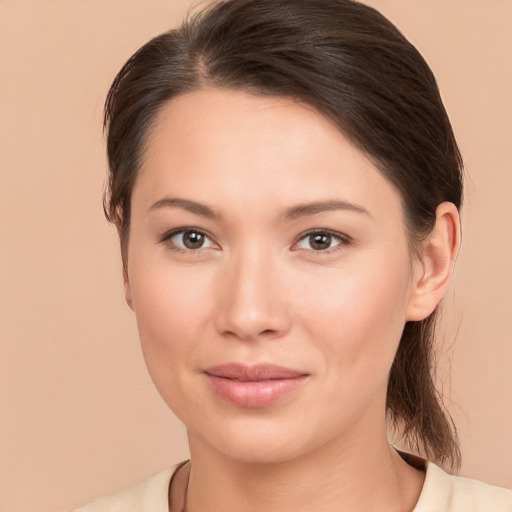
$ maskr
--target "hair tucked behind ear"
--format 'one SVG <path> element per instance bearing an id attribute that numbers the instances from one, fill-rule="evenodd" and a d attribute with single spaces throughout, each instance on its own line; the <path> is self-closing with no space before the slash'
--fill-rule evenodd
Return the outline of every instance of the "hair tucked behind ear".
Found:
<path id="1" fill-rule="evenodd" d="M 391 23 L 374 9 L 351 0 L 230 0 L 216 3 L 184 23 L 182 27 L 154 38 L 129 59 L 112 84 L 105 107 L 105 123 L 110 174 L 105 199 L 106 216 L 119 226 L 124 262 L 129 232 L 131 195 L 143 155 L 145 142 L 155 118 L 166 102 L 178 95 L 208 86 L 241 89 L 255 94 L 291 97 L 311 106 L 332 120 L 352 143 L 372 160 L 380 171 L 401 193 L 406 222 L 412 249 L 428 235 L 435 223 L 437 206 L 446 200 L 460 207 L 462 198 L 462 160 L 432 72 L 420 54 Z M 389 418 L 412 448 L 445 466 L 457 467 L 460 459 L 456 433 L 433 383 L 433 337 L 435 318 L 434 314 L 424 321 L 407 323 L 390 373 L 387 404 Z"/>

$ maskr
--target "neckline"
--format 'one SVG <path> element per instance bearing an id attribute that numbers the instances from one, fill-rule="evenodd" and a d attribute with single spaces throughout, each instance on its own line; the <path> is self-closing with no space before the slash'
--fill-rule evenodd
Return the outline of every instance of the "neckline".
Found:
<path id="1" fill-rule="evenodd" d="M 426 472 L 427 468 L 427 460 L 417 455 L 406 452 L 400 450 L 395 447 L 392 447 L 402 459 L 410 466 L 416 469 L 421 471 Z"/>
<path id="2" fill-rule="evenodd" d="M 168 512 L 170 512 L 172 504 L 171 499 L 171 491 L 173 482 L 176 476 L 180 469 L 190 462 L 190 458 L 176 465 L 169 481 L 167 491 L 167 500 Z"/>
<path id="3" fill-rule="evenodd" d="M 417 455 L 400 450 L 393 446 L 392 447 L 401 458 L 410 466 L 425 473 L 425 477 L 418 502 L 412 512 L 414 512 L 423 494 L 427 477 L 427 467 L 429 464 L 427 460 Z M 176 475 L 179 471 L 192 460 L 187 459 L 176 465 L 169 481 L 167 492 L 168 499 L 167 500 L 168 511 L 170 512 L 172 504 L 171 499 L 171 490 Z"/>

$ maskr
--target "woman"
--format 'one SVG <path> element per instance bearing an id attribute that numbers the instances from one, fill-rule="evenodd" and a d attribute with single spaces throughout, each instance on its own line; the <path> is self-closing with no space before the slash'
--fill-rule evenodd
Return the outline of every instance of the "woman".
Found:
<path id="1" fill-rule="evenodd" d="M 373 9 L 349 0 L 234 0 L 218 3 L 143 46 L 120 71 L 108 95 L 105 115 L 110 172 L 105 211 L 120 233 L 126 300 L 136 315 L 147 368 L 162 397 L 187 427 L 191 459 L 135 487 L 78 509 L 82 511 L 111 510 L 185 511 L 276 510 L 353 511 L 512 510 L 512 492 L 446 474 L 439 466 L 456 469 L 460 458 L 455 431 L 437 396 L 430 372 L 435 312 L 448 286 L 460 243 L 459 209 L 462 197 L 462 161 L 433 76 L 421 56 L 393 25 Z M 395 450 L 387 437 L 402 437 L 406 445 L 429 461 Z"/>

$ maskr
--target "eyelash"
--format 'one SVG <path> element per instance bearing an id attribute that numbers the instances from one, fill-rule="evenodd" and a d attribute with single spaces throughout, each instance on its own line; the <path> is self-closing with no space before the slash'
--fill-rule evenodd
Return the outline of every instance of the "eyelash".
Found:
<path id="1" fill-rule="evenodd" d="M 201 229 L 193 227 L 183 227 L 166 232 L 160 239 L 161 243 L 169 242 L 174 237 L 181 234 L 188 233 L 195 233 L 203 235 L 208 240 L 212 241 L 212 239 L 208 233 Z M 205 249 L 201 247 L 197 249 L 192 249 L 181 247 L 171 242 L 170 248 L 175 251 L 185 253 L 191 253 L 198 252 L 198 249 Z"/>
<path id="2" fill-rule="evenodd" d="M 331 237 L 338 243 L 333 247 L 321 250 L 298 248 L 291 250 L 306 250 L 318 256 L 332 253 L 348 246 L 352 245 L 353 241 L 349 236 L 340 233 L 325 229 L 314 229 L 301 234 L 294 242 L 292 247 L 298 244 L 309 237 L 316 235 L 326 235 Z M 213 243 L 212 239 L 209 234 L 200 228 L 190 227 L 183 227 L 166 232 L 159 240 L 162 243 L 168 242 L 175 236 L 186 233 L 196 233 L 202 235 Z M 173 244 L 169 247 L 175 251 L 185 253 L 191 253 L 198 252 L 199 249 L 208 249 L 212 247 L 200 247 L 196 249 L 185 248 L 171 242 Z"/>
<path id="3" fill-rule="evenodd" d="M 294 246 L 311 236 L 316 235 L 326 235 L 330 237 L 338 243 L 334 246 L 327 249 L 322 250 L 306 249 L 293 249 L 296 250 L 306 250 L 310 252 L 316 256 L 321 256 L 326 254 L 330 254 L 337 251 L 349 246 L 352 245 L 353 241 L 349 236 L 333 231 L 326 229 L 314 229 L 301 234 L 294 243 Z"/>

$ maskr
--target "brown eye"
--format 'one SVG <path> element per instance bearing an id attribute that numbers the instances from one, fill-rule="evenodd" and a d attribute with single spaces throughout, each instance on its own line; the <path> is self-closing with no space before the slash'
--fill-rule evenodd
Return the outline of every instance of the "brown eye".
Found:
<path id="1" fill-rule="evenodd" d="M 170 231 L 172 232 L 166 234 L 161 238 L 161 242 L 167 243 L 171 248 L 175 248 L 181 250 L 197 250 L 202 249 L 217 248 L 217 246 L 208 235 L 200 230 L 191 228 L 190 229 L 184 228 L 179 228 L 181 229 Z"/>
<path id="2" fill-rule="evenodd" d="M 330 234 L 324 233 L 316 233 L 309 236 L 309 240 L 310 247 L 314 250 L 323 250 L 327 249 L 331 247 L 332 239 L 333 238 Z"/>
<path id="3" fill-rule="evenodd" d="M 182 238 L 184 246 L 189 249 L 197 249 L 203 246 L 205 239 L 205 235 L 199 232 L 193 231 L 183 233 L 183 238 Z"/>
<path id="4" fill-rule="evenodd" d="M 318 253 L 330 253 L 331 251 L 351 245 L 352 241 L 350 237 L 341 233 L 331 232 L 327 230 L 315 230 L 315 231 L 304 234 L 302 238 L 292 247 L 296 250 L 298 249 L 312 251 Z"/>

